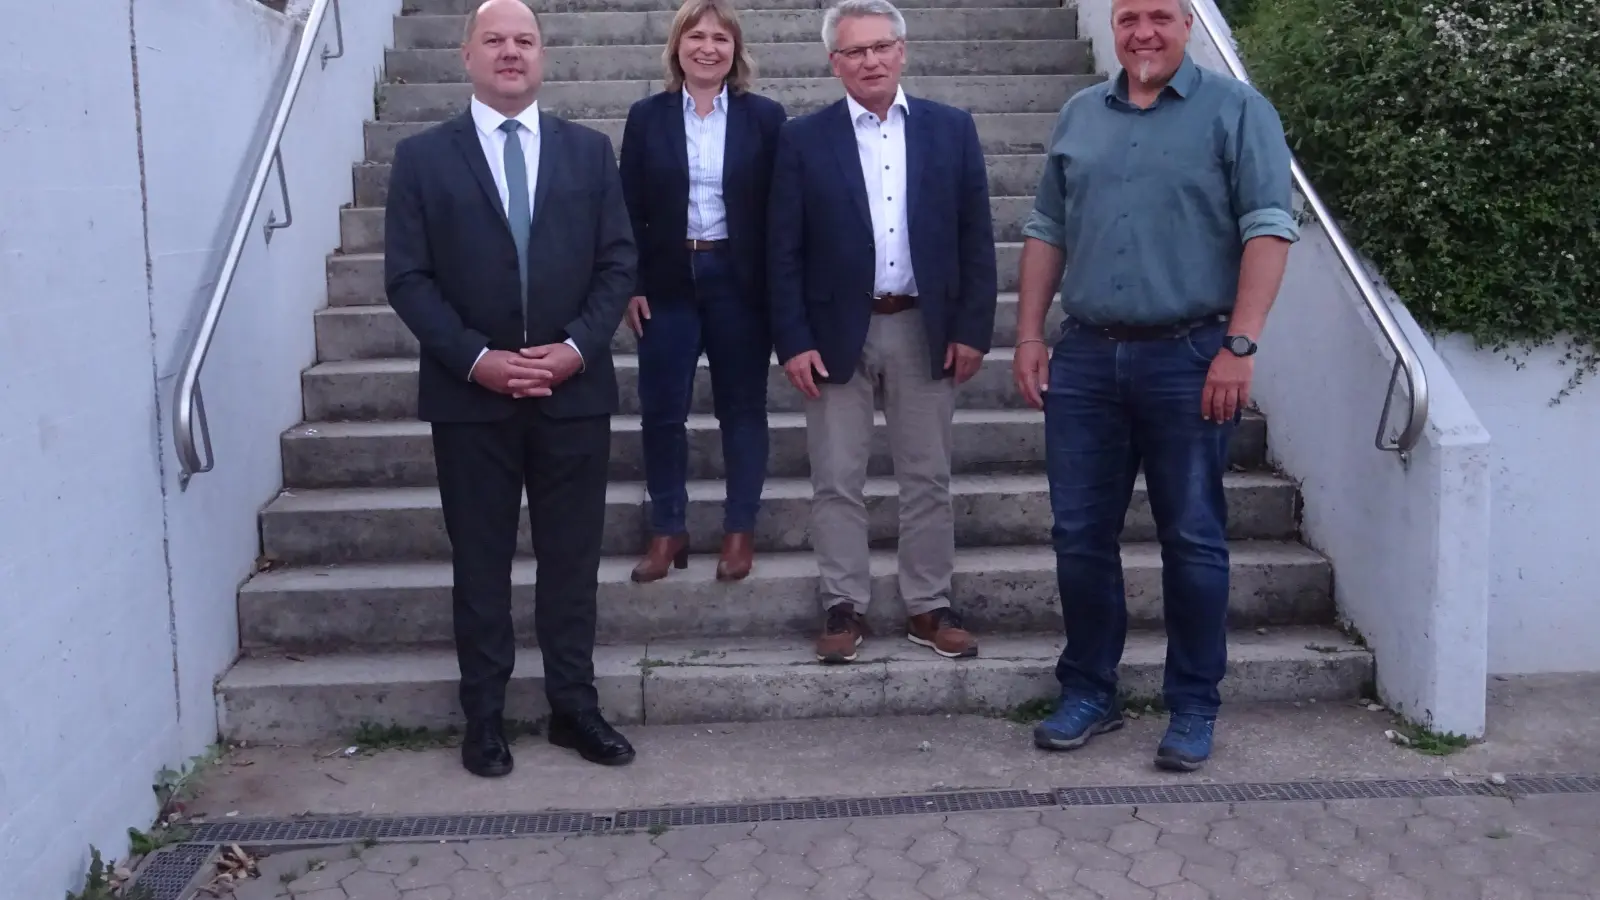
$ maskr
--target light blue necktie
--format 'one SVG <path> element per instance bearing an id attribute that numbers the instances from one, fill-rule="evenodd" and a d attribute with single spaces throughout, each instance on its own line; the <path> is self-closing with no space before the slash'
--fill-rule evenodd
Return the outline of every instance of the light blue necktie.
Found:
<path id="1" fill-rule="evenodd" d="M 523 297 L 523 305 L 526 306 L 528 291 L 528 246 L 531 217 L 529 206 L 528 175 L 519 135 L 520 123 L 514 119 L 508 119 L 499 128 L 506 133 L 503 157 L 508 193 L 507 212 L 508 223 L 516 246 Z"/>

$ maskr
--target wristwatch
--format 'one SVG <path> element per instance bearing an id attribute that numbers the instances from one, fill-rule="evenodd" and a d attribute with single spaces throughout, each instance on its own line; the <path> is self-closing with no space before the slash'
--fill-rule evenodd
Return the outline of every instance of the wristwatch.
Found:
<path id="1" fill-rule="evenodd" d="M 1238 357 L 1247 357 L 1252 355 L 1258 350 L 1258 345 L 1245 335 L 1228 335 L 1223 342 L 1223 348 Z"/>

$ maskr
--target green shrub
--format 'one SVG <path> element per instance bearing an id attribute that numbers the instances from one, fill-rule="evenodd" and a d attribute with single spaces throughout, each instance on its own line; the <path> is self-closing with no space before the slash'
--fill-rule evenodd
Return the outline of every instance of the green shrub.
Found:
<path id="1" fill-rule="evenodd" d="M 1537 346 L 1565 333 L 1572 341 L 1569 353 L 1593 366 L 1600 324 L 1600 0 L 1256 0 L 1237 38 L 1252 80 L 1277 106 L 1296 155 L 1354 243 L 1369 256 L 1421 324 L 1435 333 L 1459 332 L 1497 349 Z"/>

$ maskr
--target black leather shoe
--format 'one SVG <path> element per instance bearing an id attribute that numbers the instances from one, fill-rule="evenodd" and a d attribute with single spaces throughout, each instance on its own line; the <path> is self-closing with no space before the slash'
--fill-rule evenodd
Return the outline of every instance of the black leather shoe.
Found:
<path id="1" fill-rule="evenodd" d="M 462 745 L 462 762 L 465 769 L 475 775 L 488 778 L 505 776 L 513 770 L 513 761 L 500 717 L 468 722 Z"/>
<path id="2" fill-rule="evenodd" d="M 636 754 L 631 744 L 606 721 L 599 712 L 591 710 L 569 715 L 553 714 L 548 725 L 548 739 L 553 745 L 576 750 L 584 759 L 597 764 L 619 766 L 632 762 Z"/>

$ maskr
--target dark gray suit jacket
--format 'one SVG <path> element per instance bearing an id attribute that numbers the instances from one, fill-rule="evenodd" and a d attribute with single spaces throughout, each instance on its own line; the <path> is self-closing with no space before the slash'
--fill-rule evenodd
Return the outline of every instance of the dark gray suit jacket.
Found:
<path id="1" fill-rule="evenodd" d="M 388 301 L 422 345 L 417 416 L 430 423 L 499 421 L 512 415 L 518 403 L 535 403 L 553 418 L 613 415 L 618 409 L 618 389 L 609 346 L 636 281 L 637 253 L 611 142 L 603 133 L 544 114 L 540 115 L 541 145 L 529 244 L 529 292 L 526 323 L 515 245 L 469 112 L 401 141 L 395 151 L 386 212 L 385 272 Z M 515 400 L 468 381 L 468 373 L 483 348 L 515 351 L 527 346 L 562 342 L 569 338 L 577 344 L 586 366 L 546 398 Z"/>

